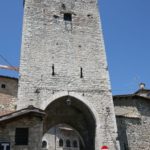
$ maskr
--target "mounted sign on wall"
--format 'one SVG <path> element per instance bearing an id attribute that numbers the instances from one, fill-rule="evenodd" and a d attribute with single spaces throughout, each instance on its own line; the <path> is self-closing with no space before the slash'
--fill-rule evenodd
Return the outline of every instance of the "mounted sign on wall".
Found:
<path id="1" fill-rule="evenodd" d="M 108 150 L 108 147 L 107 146 L 103 146 L 102 145 L 101 150 Z"/>
<path id="2" fill-rule="evenodd" d="M 0 150 L 10 150 L 10 143 L 8 142 L 0 142 Z"/>

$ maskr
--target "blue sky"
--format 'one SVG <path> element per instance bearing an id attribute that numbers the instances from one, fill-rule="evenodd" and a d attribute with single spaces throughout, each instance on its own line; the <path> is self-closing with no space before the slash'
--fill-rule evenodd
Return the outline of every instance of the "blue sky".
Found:
<path id="1" fill-rule="evenodd" d="M 150 88 L 150 33 L 150 0 L 99 0 L 101 16 L 103 31 L 108 62 L 113 94 L 123 94 L 132 93 L 138 89 L 138 83 L 142 82 L 146 83 L 146 87 Z M 19 62 L 21 42 L 22 23 L 23 7 L 23 0 L 1 0 L 0 3 L 0 54 L 8 60 L 11 64 L 15 66 L 19 66 Z M 18 76 L 15 72 L 0 70 L 0 75 Z M 0 64 L 7 64 L 1 57 L 0 59 Z"/>

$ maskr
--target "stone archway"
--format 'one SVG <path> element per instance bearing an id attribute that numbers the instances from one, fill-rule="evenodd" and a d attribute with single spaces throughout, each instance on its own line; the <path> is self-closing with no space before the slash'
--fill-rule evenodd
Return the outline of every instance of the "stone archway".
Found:
<path id="1" fill-rule="evenodd" d="M 93 114 L 89 108 L 83 102 L 79 100 L 74 97 L 69 96 L 65 96 L 57 99 L 48 105 L 45 111 L 47 115 L 44 122 L 44 131 L 45 133 L 50 129 L 55 126 L 59 124 L 66 124 L 71 126 L 72 127 L 79 133 L 83 140 L 85 145 L 80 149 L 87 150 L 94 150 L 95 148 L 95 137 L 96 123 L 95 118 Z"/>

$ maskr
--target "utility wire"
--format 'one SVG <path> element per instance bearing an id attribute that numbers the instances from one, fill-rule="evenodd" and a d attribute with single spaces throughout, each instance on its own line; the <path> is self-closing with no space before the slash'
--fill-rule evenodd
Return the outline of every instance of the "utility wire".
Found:
<path id="1" fill-rule="evenodd" d="M 0 57 L 11 67 L 15 70 L 17 69 L 4 57 L 0 54 Z"/>

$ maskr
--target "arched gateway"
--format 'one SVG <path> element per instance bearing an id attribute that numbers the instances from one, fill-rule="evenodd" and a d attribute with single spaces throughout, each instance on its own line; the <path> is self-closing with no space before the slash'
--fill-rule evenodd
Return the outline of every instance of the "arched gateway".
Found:
<path id="1" fill-rule="evenodd" d="M 78 133 L 77 135 L 67 130 L 62 132 L 62 135 L 67 132 L 75 136 L 79 135 L 79 139 L 71 142 L 69 139 L 65 139 L 66 144 L 69 149 L 74 145 L 75 149 L 80 142 L 80 149 L 87 150 L 98 150 L 104 145 L 108 146 L 112 150 L 118 150 L 117 143 L 117 129 L 113 103 L 108 73 L 108 68 L 106 60 L 101 24 L 99 17 L 99 13 L 97 8 L 98 4 L 98 0 L 24 0 L 24 15 L 22 45 L 20 65 L 20 74 L 18 96 L 17 109 L 21 109 L 32 105 L 43 110 L 45 110 L 47 115 L 44 121 L 44 134 L 48 133 L 46 136 L 56 128 L 59 132 L 63 128 L 65 124 Z M 43 141 L 41 145 L 43 148 L 48 146 L 50 142 Z M 52 138 L 50 141 L 53 145 L 57 146 Z M 60 146 L 65 142 L 60 139 Z M 64 95 L 60 93 L 66 93 Z"/>
<path id="2" fill-rule="evenodd" d="M 60 124 L 66 124 L 66 126 L 64 125 L 59 127 L 66 128 L 69 126 L 73 127 L 69 129 L 71 129 L 78 132 L 78 133 L 77 137 L 81 137 L 77 139 L 79 139 L 79 145 L 80 149 L 85 150 L 94 150 L 95 148 L 95 138 L 96 122 L 92 112 L 83 102 L 79 100 L 74 97 L 69 96 L 65 96 L 57 99 L 48 105 L 45 111 L 46 111 L 47 116 L 46 116 L 44 124 L 44 133 L 48 132 L 50 129 Z M 54 146 L 56 142 L 52 142 L 54 144 Z M 64 136 L 64 138 L 67 138 L 65 135 Z M 55 136 L 57 136 L 56 134 L 55 132 Z M 73 147 L 73 146 L 74 145 L 70 146 Z M 69 135 L 69 130 L 68 133 Z"/>

